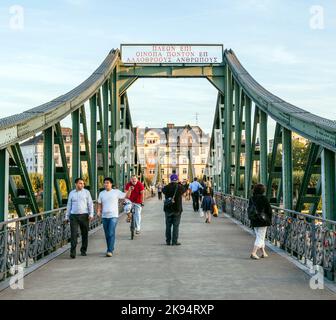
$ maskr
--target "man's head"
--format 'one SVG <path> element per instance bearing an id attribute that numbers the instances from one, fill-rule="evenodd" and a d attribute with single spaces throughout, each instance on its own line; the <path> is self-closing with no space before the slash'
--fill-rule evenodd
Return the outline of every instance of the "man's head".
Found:
<path id="1" fill-rule="evenodd" d="M 83 179 L 82 178 L 78 178 L 75 180 L 76 190 L 80 191 L 84 189 L 85 184 Z"/>
<path id="2" fill-rule="evenodd" d="M 131 179 L 131 183 L 134 185 L 136 185 L 138 181 L 138 177 L 136 175 L 132 175 Z"/>
<path id="3" fill-rule="evenodd" d="M 177 175 L 176 174 L 172 174 L 170 178 L 170 181 L 173 182 L 178 182 L 178 180 L 179 180 Z"/>
<path id="4" fill-rule="evenodd" d="M 113 182 L 112 178 L 106 177 L 104 180 L 104 187 L 106 191 L 111 191 L 113 186 Z"/>
<path id="5" fill-rule="evenodd" d="M 198 180 L 195 176 L 194 181 L 198 181 Z"/>

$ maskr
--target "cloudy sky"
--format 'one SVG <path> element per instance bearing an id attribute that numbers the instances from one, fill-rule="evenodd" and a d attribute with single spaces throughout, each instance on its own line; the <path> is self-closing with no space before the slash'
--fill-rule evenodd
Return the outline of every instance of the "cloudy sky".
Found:
<path id="1" fill-rule="evenodd" d="M 248 71 L 265 87 L 282 98 L 298 106 L 327 118 L 336 120 L 336 0 L 255 0 L 159 1 L 145 0 L 105 1 L 101 0 L 13 1 L 1 0 L 0 8 L 0 118 L 37 106 L 67 92 L 85 80 L 96 68 L 112 48 L 119 48 L 121 43 L 223 43 L 226 48 L 232 48 Z M 157 127 L 173 122 L 179 125 L 188 123 L 195 124 L 197 112 L 200 125 L 208 131 L 212 126 L 217 91 L 205 80 L 147 79 L 136 82 L 129 91 L 129 97 L 134 125 Z M 18 27 L 15 19 L 15 4 L 23 8 L 24 23 Z"/>

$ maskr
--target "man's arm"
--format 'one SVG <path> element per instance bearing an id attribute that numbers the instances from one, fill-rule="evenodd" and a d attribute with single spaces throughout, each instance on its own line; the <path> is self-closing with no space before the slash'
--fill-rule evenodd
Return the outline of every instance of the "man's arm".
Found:
<path id="1" fill-rule="evenodd" d="M 67 204 L 67 208 L 65 217 L 65 221 L 68 221 L 71 213 L 72 201 L 72 194 L 70 191 L 69 198 Z"/>
<path id="2" fill-rule="evenodd" d="M 88 206 L 89 218 L 91 221 L 94 217 L 94 206 L 92 198 L 90 193 L 88 190 L 87 196 Z"/>

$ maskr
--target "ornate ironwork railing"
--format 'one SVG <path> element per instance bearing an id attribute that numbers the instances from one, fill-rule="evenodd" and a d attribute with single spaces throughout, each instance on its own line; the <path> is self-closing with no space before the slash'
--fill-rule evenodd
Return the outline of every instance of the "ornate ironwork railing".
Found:
<path id="1" fill-rule="evenodd" d="M 9 277 L 17 273 L 18 266 L 25 268 L 30 266 L 69 243 L 70 237 L 70 224 L 64 222 L 66 207 L 51 211 L 7 221 L 0 224 L 0 281 L 4 280 Z M 90 222 L 90 230 L 95 229 L 101 225 L 101 219 L 95 216 L 94 220 Z"/>
<path id="2" fill-rule="evenodd" d="M 276 207 L 273 206 L 273 217 L 272 226 L 268 228 L 267 235 L 267 239 L 274 245 L 280 248 L 303 264 L 310 268 L 318 266 L 323 268 L 325 276 L 331 280 L 335 281 L 336 253 L 336 222 L 318 217 Z M 226 213 L 246 226 L 251 227 L 250 221 L 247 214 L 248 200 L 246 199 L 220 193 L 216 193 L 216 200 L 219 208 Z"/>

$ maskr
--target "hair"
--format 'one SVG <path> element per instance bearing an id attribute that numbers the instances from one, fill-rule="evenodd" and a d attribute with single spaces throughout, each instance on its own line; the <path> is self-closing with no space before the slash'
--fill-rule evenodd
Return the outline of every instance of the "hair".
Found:
<path id="1" fill-rule="evenodd" d="M 265 193 L 266 189 L 266 187 L 262 184 L 257 184 L 254 186 L 253 193 L 255 195 L 263 195 Z"/>
<path id="2" fill-rule="evenodd" d="M 107 177 L 104 179 L 104 183 L 106 182 L 110 182 L 113 186 L 113 179 L 109 177 Z"/>
<path id="3" fill-rule="evenodd" d="M 81 178 L 77 178 L 76 180 L 75 178 L 75 183 L 76 185 L 79 181 L 83 181 L 83 182 L 85 181 Z"/>
<path id="4" fill-rule="evenodd" d="M 139 177 L 135 174 L 134 174 L 130 177 L 132 178 L 136 177 L 137 178 Z"/>
<path id="5" fill-rule="evenodd" d="M 199 180 L 195 177 L 194 180 L 195 181 Z"/>

